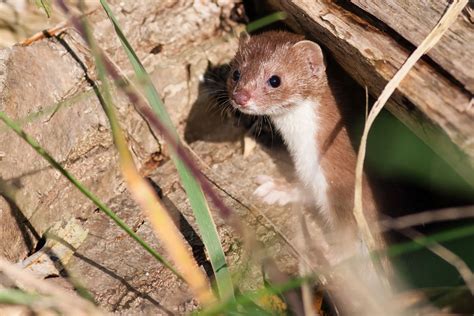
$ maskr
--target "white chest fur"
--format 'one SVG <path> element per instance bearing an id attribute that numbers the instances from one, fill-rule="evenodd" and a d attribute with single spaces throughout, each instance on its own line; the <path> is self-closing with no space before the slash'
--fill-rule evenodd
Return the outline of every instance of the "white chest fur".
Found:
<path id="1" fill-rule="evenodd" d="M 318 119 L 316 111 L 319 104 L 315 101 L 305 100 L 294 105 L 292 109 L 284 114 L 276 116 L 272 116 L 271 118 L 277 128 L 281 133 L 293 160 L 297 175 L 302 184 L 314 197 L 316 203 L 323 213 L 327 213 L 329 209 L 327 198 L 327 183 L 321 167 L 319 163 L 319 155 L 316 137 L 318 129 Z"/>

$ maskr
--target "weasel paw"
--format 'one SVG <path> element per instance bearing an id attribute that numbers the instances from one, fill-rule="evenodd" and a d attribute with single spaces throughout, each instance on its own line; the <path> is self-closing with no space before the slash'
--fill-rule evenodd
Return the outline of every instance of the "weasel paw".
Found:
<path id="1" fill-rule="evenodd" d="M 277 204 L 282 206 L 299 200 L 299 188 L 290 186 L 286 181 L 276 180 L 271 177 L 263 175 L 259 175 L 261 176 L 257 176 L 256 181 L 260 184 L 258 188 L 254 191 L 254 194 L 262 199 L 265 203 L 270 204 Z"/>

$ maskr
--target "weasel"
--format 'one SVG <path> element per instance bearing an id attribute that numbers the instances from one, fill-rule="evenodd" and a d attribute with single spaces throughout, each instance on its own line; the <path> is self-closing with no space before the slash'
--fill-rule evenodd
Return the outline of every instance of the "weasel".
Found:
<path id="1" fill-rule="evenodd" d="M 330 228 L 348 228 L 355 233 L 356 227 L 352 213 L 354 196 L 356 153 L 350 139 L 344 111 L 344 105 L 339 104 L 335 95 L 328 82 L 324 57 L 320 46 L 314 42 L 305 40 L 303 36 L 283 31 L 271 31 L 250 37 L 247 33 L 240 37 L 238 50 L 230 65 L 230 72 L 226 84 L 232 106 L 244 113 L 254 115 L 267 115 L 281 134 L 291 156 L 300 185 L 285 189 L 280 188 L 271 177 L 260 177 L 261 184 L 255 192 L 267 202 L 283 204 L 299 201 L 311 202 L 327 221 Z M 363 204 L 365 214 L 369 222 L 376 224 L 378 209 L 373 193 L 364 174 L 363 187 Z"/>

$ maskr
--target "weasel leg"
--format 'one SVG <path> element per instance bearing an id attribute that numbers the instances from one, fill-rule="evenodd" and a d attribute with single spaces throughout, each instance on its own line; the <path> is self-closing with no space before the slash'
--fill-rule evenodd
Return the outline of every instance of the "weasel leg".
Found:
<path id="1" fill-rule="evenodd" d="M 292 203 L 298 202 L 303 200 L 303 195 L 301 191 L 300 186 L 296 184 L 291 184 L 283 180 L 279 179 L 275 179 L 271 177 L 263 175 L 259 175 L 256 179 L 257 183 L 261 185 L 254 191 L 254 195 L 260 197 L 265 203 L 270 204 L 277 204 L 283 206 Z"/>

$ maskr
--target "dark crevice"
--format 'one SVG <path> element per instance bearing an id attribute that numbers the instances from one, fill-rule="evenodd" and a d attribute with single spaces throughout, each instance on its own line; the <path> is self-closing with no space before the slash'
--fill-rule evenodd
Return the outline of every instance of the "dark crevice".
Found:
<path id="1" fill-rule="evenodd" d="M 155 45 L 150 51 L 150 54 L 152 54 L 156 55 L 160 53 L 163 49 L 163 44 L 159 44 Z"/>
<path id="2" fill-rule="evenodd" d="M 2 195 L 5 200 L 10 207 L 11 213 L 15 220 L 18 228 L 21 233 L 25 247 L 28 249 L 28 256 L 34 253 L 35 249 L 40 238 L 38 233 L 31 223 L 28 218 L 26 218 L 23 212 L 17 204 L 15 200 L 5 195 Z"/>
<path id="3" fill-rule="evenodd" d="M 276 10 L 271 10 L 269 6 L 266 1 L 258 1 L 244 0 L 243 2 L 245 10 L 245 13 L 247 17 L 247 23 L 252 22 L 259 19 L 264 17 L 274 12 Z M 283 21 L 278 21 L 271 24 L 261 28 L 251 34 L 264 32 L 270 30 L 291 30 Z"/>
<path id="4" fill-rule="evenodd" d="M 22 187 L 21 183 L 10 182 L 0 177 L 0 198 L 3 198 L 9 208 L 11 217 L 13 218 L 17 228 L 21 235 L 28 256 L 35 252 L 35 250 L 38 246 L 39 241 L 41 237 L 29 219 L 25 215 L 24 211 L 20 207 L 17 202 L 17 198 L 15 196 L 15 189 Z M 16 234 L 15 227 L 4 227 L 4 233 Z"/>
<path id="5" fill-rule="evenodd" d="M 170 200 L 166 198 L 164 200 L 163 192 L 161 188 L 154 180 L 150 178 L 145 178 L 148 182 L 153 188 L 159 197 L 167 206 L 167 210 L 174 210 L 176 215 L 173 217 L 177 226 L 178 227 L 187 243 L 191 246 L 193 256 L 196 261 L 198 265 L 203 267 L 208 277 L 212 280 L 214 279 L 214 273 L 211 264 L 207 258 L 205 251 L 205 247 L 203 242 L 201 238 L 198 234 L 179 210 Z M 177 215 L 178 219 L 175 219 Z"/>
<path id="6" fill-rule="evenodd" d="M 35 249 L 33 250 L 31 254 L 33 254 L 37 252 L 42 249 L 45 245 L 47 240 L 45 236 L 43 235 L 37 242 Z"/>

